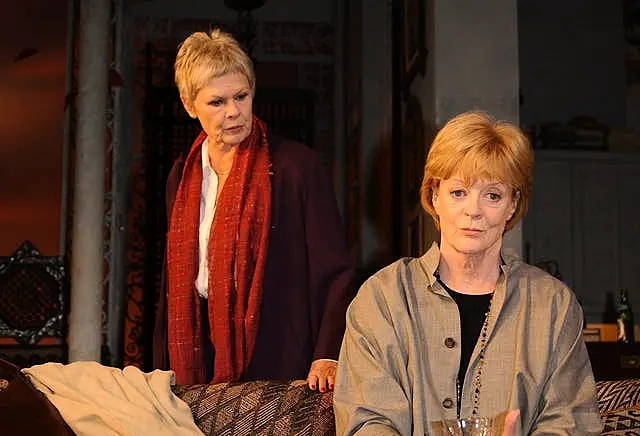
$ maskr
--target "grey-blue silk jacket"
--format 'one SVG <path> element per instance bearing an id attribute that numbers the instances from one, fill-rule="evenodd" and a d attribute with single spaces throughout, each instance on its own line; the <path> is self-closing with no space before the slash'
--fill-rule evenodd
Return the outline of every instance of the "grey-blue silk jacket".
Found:
<path id="1" fill-rule="evenodd" d="M 440 258 L 439 246 L 435 245 L 421 258 L 405 258 L 379 271 L 362 286 L 347 312 L 347 325 L 339 359 L 334 397 L 337 431 L 338 435 L 412 435 L 437 434 L 439 422 L 456 417 L 456 381 L 459 365 L 461 336 L 459 314 L 456 304 L 434 277 Z M 583 435 L 600 433 L 602 426 L 597 406 L 594 379 L 582 333 L 583 314 L 575 295 L 562 283 L 539 269 L 523 263 L 515 256 L 502 255 L 503 261 L 488 320 L 488 334 L 484 363 L 481 367 L 478 415 L 495 418 L 501 428 L 507 411 L 519 408 L 518 434 Z M 470 416 L 473 406 L 474 378 L 478 369 L 480 346 L 478 342 L 472 355 L 462 388 L 461 417 Z"/>

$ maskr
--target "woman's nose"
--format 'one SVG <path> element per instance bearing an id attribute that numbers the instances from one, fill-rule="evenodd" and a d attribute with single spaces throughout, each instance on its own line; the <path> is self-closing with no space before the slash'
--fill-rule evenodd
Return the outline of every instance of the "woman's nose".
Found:
<path id="1" fill-rule="evenodd" d="M 227 104 L 226 110 L 226 114 L 227 118 L 232 118 L 238 115 L 240 112 L 237 102 L 233 101 L 231 101 L 231 102 Z"/>
<path id="2" fill-rule="evenodd" d="M 480 215 L 480 210 L 479 197 L 474 195 L 470 195 L 465 203 L 464 207 L 464 211 L 465 215 L 472 217 L 476 217 L 476 216 Z"/>

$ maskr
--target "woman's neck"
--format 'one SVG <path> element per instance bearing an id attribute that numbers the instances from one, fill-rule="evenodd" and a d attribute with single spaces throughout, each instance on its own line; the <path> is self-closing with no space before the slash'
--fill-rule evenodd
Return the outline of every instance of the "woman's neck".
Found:
<path id="1" fill-rule="evenodd" d="M 208 147 L 209 163 L 216 173 L 224 175 L 229 173 L 231 169 L 235 153 L 237 146 L 223 143 L 219 143 L 214 141 L 209 141 Z"/>
<path id="2" fill-rule="evenodd" d="M 450 288 L 460 293 L 467 294 L 484 294 L 492 292 L 495 288 L 500 272 L 500 243 L 481 253 L 468 254 L 457 251 L 453 247 L 446 245 L 441 246 L 441 255 L 438 269 L 440 279 Z"/>

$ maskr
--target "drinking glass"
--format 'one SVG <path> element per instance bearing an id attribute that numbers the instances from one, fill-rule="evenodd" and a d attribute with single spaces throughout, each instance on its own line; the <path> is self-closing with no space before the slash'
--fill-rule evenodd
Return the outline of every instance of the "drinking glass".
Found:
<path id="1" fill-rule="evenodd" d="M 446 434 L 454 436 L 496 436 L 493 426 L 493 421 L 491 418 L 479 417 L 474 418 L 463 418 L 452 420 L 447 420 L 444 422 Z"/>

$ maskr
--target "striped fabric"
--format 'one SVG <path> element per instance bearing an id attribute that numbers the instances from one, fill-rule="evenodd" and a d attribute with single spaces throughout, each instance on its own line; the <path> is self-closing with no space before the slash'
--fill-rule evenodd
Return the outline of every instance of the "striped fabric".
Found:
<path id="1" fill-rule="evenodd" d="M 596 386 L 599 409 L 601 415 L 631 408 L 640 408 L 640 379 L 626 379 L 617 381 L 597 381 Z"/>
<path id="2" fill-rule="evenodd" d="M 288 435 L 311 436 L 332 436 L 336 434 L 332 403 L 332 393 L 320 393 L 309 389 L 304 380 L 289 382 L 259 381 L 239 383 L 229 383 L 206 385 L 174 386 L 174 392 L 191 407 L 195 422 L 205 435 Z"/>

